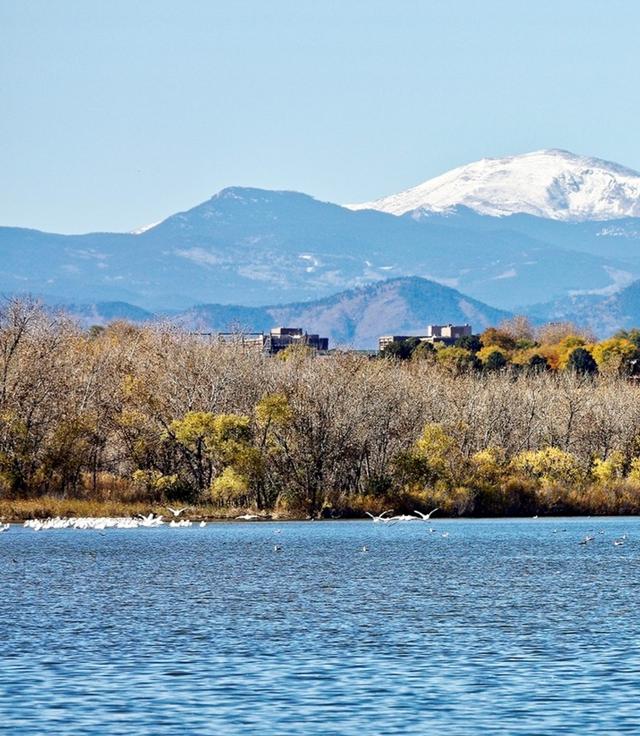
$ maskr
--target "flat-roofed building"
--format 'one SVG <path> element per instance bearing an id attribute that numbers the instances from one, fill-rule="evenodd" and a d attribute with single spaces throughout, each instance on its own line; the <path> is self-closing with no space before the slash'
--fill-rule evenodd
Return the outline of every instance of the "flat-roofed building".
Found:
<path id="1" fill-rule="evenodd" d="M 437 338 L 456 340 L 462 337 L 472 335 L 472 329 L 470 324 L 460 325 L 447 324 L 445 325 L 427 325 L 426 336 L 436 339 Z"/>
<path id="2" fill-rule="evenodd" d="M 271 329 L 268 333 L 260 332 L 255 333 L 229 332 L 191 333 L 209 339 L 207 340 L 232 344 L 273 355 L 292 345 L 303 345 L 323 353 L 328 352 L 329 339 L 314 333 L 307 333 L 301 328 L 278 327 Z"/>
<path id="3" fill-rule="evenodd" d="M 378 337 L 378 345 L 379 351 L 383 350 L 389 345 L 395 342 L 402 342 L 410 338 L 416 336 L 398 335 L 387 335 Z"/>
<path id="4" fill-rule="evenodd" d="M 280 327 L 272 328 L 265 338 L 265 351 L 271 354 L 275 354 L 288 347 L 295 345 L 302 345 L 311 348 L 320 352 L 326 352 L 328 349 L 328 338 L 319 336 L 318 334 L 304 332 L 302 328 Z"/>
<path id="5" fill-rule="evenodd" d="M 409 339 L 416 339 L 422 342 L 437 344 L 452 345 L 463 336 L 472 336 L 472 328 L 470 324 L 460 325 L 446 324 L 448 325 L 428 325 L 426 329 L 426 334 L 422 335 L 386 335 L 378 337 L 378 347 L 380 352 L 394 342 L 403 342 Z"/>

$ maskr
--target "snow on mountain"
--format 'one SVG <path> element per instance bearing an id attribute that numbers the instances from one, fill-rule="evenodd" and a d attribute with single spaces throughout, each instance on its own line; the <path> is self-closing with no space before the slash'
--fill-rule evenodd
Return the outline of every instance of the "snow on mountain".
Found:
<path id="1" fill-rule="evenodd" d="M 158 225 L 163 221 L 161 220 L 142 226 L 130 231 L 130 234 L 139 235 L 144 233 L 152 229 Z"/>
<path id="2" fill-rule="evenodd" d="M 367 203 L 346 205 L 351 209 L 374 209 L 398 215 L 417 210 L 424 212 L 443 212 L 462 205 L 484 215 L 501 216 L 524 213 L 550 219 L 568 221 L 607 220 L 629 217 L 640 217 L 640 173 L 604 160 L 576 155 L 565 150 L 549 149 L 505 158 L 488 158 L 457 168 L 405 191 Z"/>

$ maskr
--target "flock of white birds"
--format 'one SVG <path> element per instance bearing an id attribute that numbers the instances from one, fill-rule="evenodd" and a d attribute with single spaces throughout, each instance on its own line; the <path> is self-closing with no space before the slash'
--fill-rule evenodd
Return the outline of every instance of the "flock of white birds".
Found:
<path id="1" fill-rule="evenodd" d="M 193 521 L 187 518 L 178 518 L 191 507 L 176 508 L 166 507 L 173 517 L 167 524 L 163 516 L 151 513 L 145 516 L 140 514 L 136 517 L 58 517 L 42 519 L 30 519 L 24 522 L 23 527 L 37 531 L 67 529 L 89 530 L 124 529 L 151 528 L 166 525 L 172 528 L 192 527 Z M 392 510 L 385 511 L 378 515 L 366 512 L 373 522 L 384 525 L 412 522 L 428 522 L 439 508 L 435 508 L 426 514 L 416 510 L 413 514 L 406 514 L 391 516 Z M 246 513 L 235 518 L 240 521 L 255 521 L 266 518 L 255 514 Z M 613 540 L 613 544 L 618 547 L 624 545 L 627 539 L 627 533 Z M 586 546 L 597 538 L 594 534 L 588 534 L 579 543 Z M 10 524 L 4 522 L 0 527 L 0 533 L 10 530 Z M 282 545 L 274 545 L 274 551 L 282 551 Z M 201 520 L 198 525 L 205 528 L 208 522 Z M 440 535 L 447 538 L 450 534 L 445 531 Z M 553 529 L 554 533 L 568 530 L 564 529 Z M 369 547 L 363 546 L 360 551 L 367 552 Z M 436 528 L 430 527 L 428 532 L 436 532 Z M 280 533 L 280 529 L 275 529 L 275 534 Z M 600 534 L 604 534 L 604 530 L 600 530 Z"/>
<path id="2" fill-rule="evenodd" d="M 29 519 L 22 525 L 35 531 L 66 529 L 92 530 L 121 529 L 153 528 L 167 524 L 163 516 L 151 513 L 145 516 L 141 514 L 135 517 L 58 517 L 42 519 Z M 168 523 L 168 527 L 177 528 L 189 527 L 194 524 L 189 518 L 182 519 L 178 518 L 190 507 L 177 508 L 167 507 L 173 517 Z M 6 523 L 0 530 L 5 531 L 10 527 Z M 205 527 L 207 523 L 202 520 L 198 526 Z"/>
<path id="3" fill-rule="evenodd" d="M 400 522 L 423 521 L 429 521 L 431 517 L 440 508 L 436 508 L 426 514 L 415 510 L 413 514 L 406 515 L 386 516 L 392 513 L 392 510 L 388 510 L 377 516 L 369 512 L 364 512 L 372 519 L 374 523 L 392 524 Z"/>
<path id="4" fill-rule="evenodd" d="M 91 530 L 122 529 L 152 528 L 166 525 L 172 528 L 184 528 L 193 526 L 194 522 L 187 518 L 179 518 L 192 507 L 185 506 L 181 508 L 166 507 L 173 518 L 166 522 L 164 515 L 156 515 L 152 513 L 145 515 L 140 514 L 135 517 L 54 517 L 39 519 L 30 519 L 24 522 L 23 527 L 38 531 L 66 529 Z M 235 518 L 241 521 L 254 521 L 263 518 L 256 514 L 246 513 Z M 10 524 L 0 524 L 0 533 L 10 530 Z M 202 520 L 198 523 L 198 527 L 207 527 L 207 522 Z"/>

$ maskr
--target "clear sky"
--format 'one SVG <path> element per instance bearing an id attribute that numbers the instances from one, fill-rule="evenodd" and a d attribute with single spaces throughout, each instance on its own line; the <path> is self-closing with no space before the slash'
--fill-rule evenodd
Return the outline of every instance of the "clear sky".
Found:
<path id="1" fill-rule="evenodd" d="M 29 226 L 52 231 L 128 230 L 197 204 L 227 185 L 301 190 L 322 199 L 340 202 L 362 201 L 401 190 L 461 164 L 481 158 L 555 147 L 609 159 L 640 170 L 640 1 L 623 0 L 207 0 L 0 0 L 0 224 Z"/>

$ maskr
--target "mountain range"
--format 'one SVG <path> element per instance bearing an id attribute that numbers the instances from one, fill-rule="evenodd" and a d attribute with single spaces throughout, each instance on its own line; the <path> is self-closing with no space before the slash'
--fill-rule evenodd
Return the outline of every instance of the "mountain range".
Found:
<path id="1" fill-rule="evenodd" d="M 377 338 L 383 334 L 423 334 L 426 323 L 470 323 L 480 330 L 497 323 L 510 315 L 506 312 L 496 309 L 468 297 L 449 287 L 417 277 L 406 277 L 380 281 L 370 285 L 356 288 L 314 301 L 256 307 L 214 304 L 200 304 L 188 309 L 165 314 L 157 314 L 143 311 L 121 302 L 98 303 L 91 305 L 65 305 L 67 309 L 81 319 L 84 324 L 104 324 L 115 319 L 124 319 L 140 322 L 162 319 L 168 319 L 192 331 L 205 332 L 237 331 L 241 332 L 266 331 L 277 325 L 295 325 L 330 338 L 331 345 L 369 349 L 377 346 Z"/>
<path id="2" fill-rule="evenodd" d="M 138 319 L 154 313 L 177 313 L 226 320 L 235 307 L 248 326 L 270 325 L 271 319 L 308 319 L 343 341 L 367 341 L 367 302 L 380 309 L 387 293 L 407 293 L 418 284 L 432 283 L 420 298 L 420 319 L 455 321 L 460 313 L 441 313 L 433 282 L 456 290 L 449 307 L 461 299 L 484 310 L 529 312 L 537 317 L 595 320 L 601 332 L 640 318 L 632 296 L 640 271 L 640 174 L 616 164 L 553 149 L 502 159 L 485 159 L 454 170 L 409 190 L 364 204 L 339 206 L 296 192 L 230 187 L 191 209 L 131 233 L 54 234 L 14 227 L 0 227 L 0 293 L 35 293 L 50 303 L 73 304 L 78 313 L 90 314 L 97 304 L 120 304 L 126 314 L 138 308 Z M 331 330 L 322 313 L 343 320 L 344 328 Z M 433 307 L 421 312 L 428 291 Z"/>

